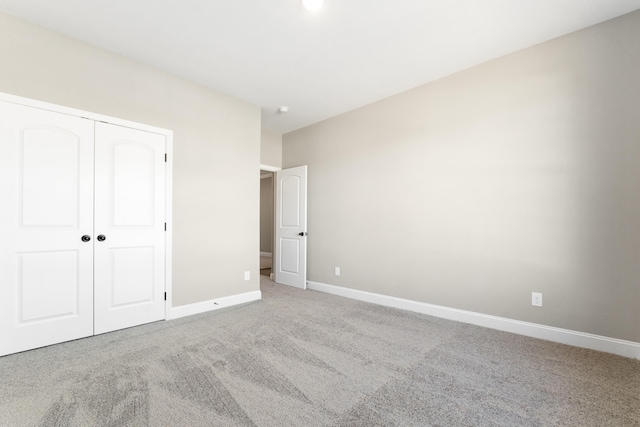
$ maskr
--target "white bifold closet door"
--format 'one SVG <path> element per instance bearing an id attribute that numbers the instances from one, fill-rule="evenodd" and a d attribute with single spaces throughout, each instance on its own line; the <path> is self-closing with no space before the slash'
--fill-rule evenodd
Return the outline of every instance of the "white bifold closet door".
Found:
<path id="1" fill-rule="evenodd" d="M 164 169 L 164 136 L 6 102 L 0 104 L 0 356 L 157 320 L 164 319 Z"/>
<path id="2" fill-rule="evenodd" d="M 162 135 L 99 122 L 96 125 L 95 154 L 95 264 L 94 268 L 95 316 L 95 334 L 102 333 L 163 319 L 165 318 L 164 292 L 165 252 L 165 139 Z"/>
<path id="3" fill-rule="evenodd" d="M 6 354 L 87 336 L 93 335 L 93 239 L 87 242 L 82 241 L 82 235 L 93 236 L 94 121 L 2 102 L 0 108 L 0 234 L 0 355 Z"/>

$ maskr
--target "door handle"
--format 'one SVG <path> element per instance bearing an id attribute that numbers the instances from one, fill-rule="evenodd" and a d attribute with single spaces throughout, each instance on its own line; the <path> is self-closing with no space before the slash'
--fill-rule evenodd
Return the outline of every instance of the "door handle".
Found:
<path id="1" fill-rule="evenodd" d="M 297 234 L 300 236 L 307 236 L 308 233 L 306 232 L 301 232 Z"/>
<path id="2" fill-rule="evenodd" d="M 97 238 L 98 241 L 102 241 L 101 242 L 106 240 L 106 236 L 101 234 L 102 235 L 98 235 Z"/>
<path id="3" fill-rule="evenodd" d="M 92 238 L 88 235 L 83 235 L 81 238 L 82 241 L 85 242 L 89 242 L 91 239 Z"/>

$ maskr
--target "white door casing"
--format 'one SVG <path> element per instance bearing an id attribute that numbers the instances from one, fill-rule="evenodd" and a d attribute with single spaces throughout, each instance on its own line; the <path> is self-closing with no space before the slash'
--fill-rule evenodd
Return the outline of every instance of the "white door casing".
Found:
<path id="1" fill-rule="evenodd" d="M 94 121 L 0 101 L 0 192 L 2 199 L 0 216 L 0 355 L 6 354 L 88 336 L 93 334 L 93 192 Z M 91 240 L 83 242 L 82 235 L 90 236 Z"/>
<path id="2" fill-rule="evenodd" d="M 94 269 L 95 299 L 95 334 L 102 333 L 159 320 L 165 319 L 165 274 L 165 136 L 106 123 L 96 123 L 95 214 L 95 265 Z"/>
<path id="3" fill-rule="evenodd" d="M 275 220 L 275 258 L 274 279 L 278 283 L 296 287 L 306 289 L 306 250 L 307 218 L 306 214 L 307 202 L 307 165 L 276 171 L 275 178 L 276 199 Z"/>

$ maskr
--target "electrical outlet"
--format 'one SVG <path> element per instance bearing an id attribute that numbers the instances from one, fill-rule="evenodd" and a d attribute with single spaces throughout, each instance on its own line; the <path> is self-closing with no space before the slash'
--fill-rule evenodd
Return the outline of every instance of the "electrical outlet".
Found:
<path id="1" fill-rule="evenodd" d="M 245 271 L 244 274 L 244 280 L 246 281 L 250 280 L 250 271 Z"/>
<path id="2" fill-rule="evenodd" d="M 334 272 L 335 276 L 340 276 L 340 267 L 335 266 L 337 267 L 334 268 Z"/>
<path id="3" fill-rule="evenodd" d="M 534 292 L 532 292 L 532 300 L 531 302 L 532 306 L 542 307 L 542 293 Z"/>

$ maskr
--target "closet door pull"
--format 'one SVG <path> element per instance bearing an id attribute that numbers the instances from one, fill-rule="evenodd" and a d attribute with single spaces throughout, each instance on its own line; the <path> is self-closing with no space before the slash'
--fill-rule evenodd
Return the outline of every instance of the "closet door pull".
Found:
<path id="1" fill-rule="evenodd" d="M 98 241 L 102 241 L 101 242 L 106 240 L 106 236 L 101 234 L 102 235 L 98 235 L 97 238 Z"/>
<path id="2" fill-rule="evenodd" d="M 82 241 L 85 242 L 89 242 L 91 239 L 92 238 L 88 235 L 83 235 L 81 238 Z"/>

